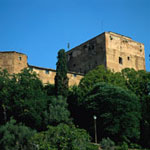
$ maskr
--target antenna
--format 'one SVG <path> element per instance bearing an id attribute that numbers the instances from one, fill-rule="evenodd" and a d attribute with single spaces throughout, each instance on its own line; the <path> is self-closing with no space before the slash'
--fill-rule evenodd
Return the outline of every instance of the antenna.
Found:
<path id="1" fill-rule="evenodd" d="M 68 51 L 70 48 L 70 43 L 68 41 L 67 45 Z"/>

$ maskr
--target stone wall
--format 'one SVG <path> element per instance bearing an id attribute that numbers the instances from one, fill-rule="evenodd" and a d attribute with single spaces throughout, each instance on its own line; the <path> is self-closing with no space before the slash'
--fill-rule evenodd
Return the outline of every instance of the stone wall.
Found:
<path id="1" fill-rule="evenodd" d="M 97 66 L 100 65 L 104 65 L 105 67 L 117 72 L 121 71 L 124 68 L 133 68 L 136 70 L 145 70 L 145 61 L 144 44 L 134 41 L 130 38 L 122 35 L 111 32 L 105 32 L 90 40 L 72 49 L 66 53 L 67 55 L 68 60 L 67 65 L 69 70 L 75 72 L 84 73 L 84 74 L 93 69 Z"/>
<path id="2" fill-rule="evenodd" d="M 23 69 L 27 67 L 28 67 L 27 62 L 27 56 L 21 53 L 20 53 L 13 51 L 9 51 L 5 52 L 0 52 L 0 67 L 2 70 L 5 69 L 11 74 L 16 73 L 18 73 Z"/>
<path id="3" fill-rule="evenodd" d="M 11 74 L 15 73 L 20 73 L 22 69 L 27 68 L 29 68 L 35 72 L 36 72 L 40 80 L 45 84 L 50 83 L 50 84 L 54 84 L 55 81 L 54 80 L 56 74 L 56 70 L 51 69 L 49 68 L 45 68 L 34 66 L 28 65 L 27 60 L 27 56 L 24 54 L 13 51 L 6 51 L 4 52 L 0 52 L 0 67 L 3 71 L 3 69 L 7 69 L 7 71 Z M 68 72 L 67 77 L 68 75 L 69 81 L 69 86 L 76 85 L 78 85 L 80 81 L 83 77 L 83 75 L 71 72 Z"/>
<path id="4" fill-rule="evenodd" d="M 145 57 L 144 48 L 144 44 L 134 41 L 131 38 L 127 37 L 114 33 L 110 32 L 106 32 L 105 34 L 106 44 L 106 67 L 117 72 L 121 71 L 124 68 L 133 68 L 136 70 L 145 70 Z"/>
<path id="5" fill-rule="evenodd" d="M 55 83 L 54 79 L 55 81 L 56 70 L 51 69 L 47 68 L 43 68 L 34 66 L 29 66 L 30 69 L 37 73 L 38 76 L 43 83 L 46 84 L 51 83 L 49 84 L 53 84 Z M 69 86 L 78 85 L 80 81 L 83 77 L 84 76 L 76 73 L 67 73 L 67 75 L 69 79 Z"/>
<path id="6" fill-rule="evenodd" d="M 81 73 L 86 73 L 90 70 L 94 69 L 97 65 L 102 65 L 106 66 L 106 60 L 105 43 L 105 35 L 104 33 L 100 35 L 78 46 L 67 52 L 66 51 L 67 57 L 67 62 L 68 70 L 71 71 Z"/>
<path id="7" fill-rule="evenodd" d="M 136 70 L 145 70 L 145 59 L 144 44 L 134 41 L 130 38 L 122 35 L 111 32 L 105 32 L 84 43 L 78 46 L 67 52 L 66 51 L 67 57 L 67 64 L 69 72 L 68 73 L 69 82 L 69 86 L 74 85 L 78 85 L 84 74 L 93 69 L 97 66 L 100 65 L 104 65 L 105 67 L 115 71 L 116 72 L 120 71 L 124 68 L 133 68 Z M 0 68 L 3 69 L 7 69 L 9 73 L 14 74 L 12 73 L 17 73 L 21 72 L 22 69 L 26 68 L 30 68 L 37 73 L 39 77 L 45 85 L 47 83 L 54 84 L 54 80 L 56 73 L 56 71 L 52 69 L 33 66 L 28 65 L 27 60 L 27 56 L 24 54 L 13 51 L 10 52 L 0 52 Z"/>

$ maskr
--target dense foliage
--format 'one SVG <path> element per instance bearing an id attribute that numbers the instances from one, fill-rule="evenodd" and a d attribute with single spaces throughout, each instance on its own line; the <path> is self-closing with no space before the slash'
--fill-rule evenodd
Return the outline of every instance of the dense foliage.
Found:
<path id="1" fill-rule="evenodd" d="M 126 141 L 127 142 L 134 141 L 139 138 L 140 134 L 139 126 L 140 128 L 140 117 L 141 119 L 140 110 L 140 104 L 138 98 L 132 92 L 128 91 L 116 86 L 111 85 L 104 83 L 97 83 L 93 88 L 87 95 L 83 104 L 86 108 L 89 113 L 89 115 L 96 115 L 97 117 L 97 124 L 99 128 L 100 128 L 98 133 L 99 137 L 109 137 L 115 141 L 116 142 Z"/>
<path id="2" fill-rule="evenodd" d="M 6 124 L 1 126 L 0 129 L 0 149 L 3 150 L 31 150 L 30 147 L 31 146 L 30 143 L 31 138 L 35 133 L 36 132 L 27 127 L 21 124 L 16 124 L 16 121 L 15 120 L 11 118 Z"/>
<path id="3" fill-rule="evenodd" d="M 102 141 L 104 146 L 108 141 L 111 146 L 112 140 L 117 144 L 123 143 L 117 149 L 126 149 L 128 146 L 132 148 L 137 148 L 141 146 L 146 148 L 150 148 L 150 139 L 149 141 L 150 132 L 150 73 L 145 71 L 134 71 L 136 70 L 126 68 L 119 73 L 111 72 L 110 70 L 106 70 L 103 66 L 99 66 L 85 75 L 78 86 L 68 87 L 68 83 L 66 63 L 64 52 L 64 50 L 60 50 L 58 54 L 57 71 L 55 81 L 55 85 L 43 85 L 39 79 L 37 74 L 28 69 L 25 69 L 20 73 L 12 75 L 8 74 L 6 70 L 0 72 L 0 149 L 7 150 L 11 149 L 20 150 L 57 150 L 70 150 L 68 149 L 77 150 L 97 150 L 97 145 L 90 144 L 90 139 L 94 142 L 94 124 L 93 115 L 97 116 L 96 124 L 97 128 L 98 142 Z"/>
<path id="4" fill-rule="evenodd" d="M 34 145 L 38 145 L 39 149 L 40 150 L 76 150 L 87 150 L 87 146 L 88 148 L 90 144 L 90 138 L 86 132 L 85 130 L 76 128 L 72 125 L 73 126 L 69 126 L 65 124 L 58 124 L 60 125 L 53 127 L 55 126 L 48 126 L 48 130 L 40 133 L 35 134 L 35 135 L 32 140 L 32 143 L 34 143 Z"/>
<path id="5" fill-rule="evenodd" d="M 67 63 L 66 54 L 64 49 L 60 49 L 62 50 L 59 50 L 58 54 L 58 58 L 57 56 L 58 60 L 56 66 L 57 66 L 56 69 L 55 83 L 55 87 L 56 95 L 58 95 L 67 96 L 68 90 L 68 84 L 67 69 Z"/>
<path id="6" fill-rule="evenodd" d="M 97 68 L 93 70 L 86 74 L 84 78 L 81 81 L 78 87 L 76 86 L 72 87 L 69 92 L 68 98 L 69 108 L 71 112 L 71 115 L 74 119 L 75 124 L 79 125 L 81 128 L 85 128 L 90 134 L 94 139 L 93 118 L 93 114 L 101 113 L 100 112 L 100 110 L 96 110 L 92 104 L 91 108 L 84 106 L 88 106 L 89 104 L 87 100 L 90 100 L 89 97 L 91 98 L 91 103 L 93 98 L 94 101 L 100 101 L 99 106 L 101 106 L 101 99 L 104 93 L 100 96 L 98 96 L 98 92 L 92 89 L 96 86 L 96 84 L 103 82 L 105 82 L 105 84 L 110 86 L 111 85 L 115 87 L 120 87 L 120 92 L 124 90 L 130 100 L 131 100 L 132 96 L 138 104 L 138 105 L 137 109 L 134 109 L 138 115 L 139 117 L 141 113 L 140 126 L 140 130 L 138 131 L 138 126 L 139 120 L 137 120 L 137 123 L 135 118 L 133 118 L 133 124 L 129 124 L 133 127 L 133 130 L 136 125 L 135 131 L 130 133 L 134 133 L 132 136 L 136 133 L 139 133 L 136 135 L 140 135 L 140 139 L 136 138 L 135 139 L 131 138 L 131 142 L 135 142 L 133 144 L 129 142 L 127 143 L 131 145 L 136 145 L 135 143 L 142 145 L 144 147 L 150 147 L 149 132 L 150 134 L 150 118 L 149 120 L 150 110 L 150 73 L 143 70 L 137 71 L 133 69 L 126 68 L 119 73 L 111 72 L 110 70 L 106 70 L 103 66 L 98 66 Z M 98 132 L 99 136 L 99 140 L 103 139 L 102 138 L 107 136 L 106 134 L 102 134 L 103 127 L 101 129 L 97 119 Z M 110 94 L 115 91 L 111 90 L 113 91 L 111 93 L 107 93 L 107 97 L 111 99 L 112 96 Z M 131 108 L 128 104 L 125 112 L 126 114 L 128 113 L 127 108 L 132 109 Z M 114 99 L 119 99 L 118 94 L 116 94 L 115 96 L 114 94 Z M 110 102 L 109 107 L 111 108 L 107 109 L 111 112 L 112 110 L 111 106 L 112 104 Z M 120 122 L 119 126 L 123 126 L 123 123 L 128 123 L 123 121 L 123 122 Z M 113 116 L 115 120 L 117 118 L 117 114 Z M 118 105 L 114 103 L 114 107 L 115 109 Z M 112 130 L 115 130 L 115 127 L 113 125 Z M 125 99 L 125 96 L 121 98 Z M 93 93 L 90 92 L 93 90 Z M 105 109 L 105 106 L 102 108 Z M 123 109 L 125 108 L 120 108 Z"/>

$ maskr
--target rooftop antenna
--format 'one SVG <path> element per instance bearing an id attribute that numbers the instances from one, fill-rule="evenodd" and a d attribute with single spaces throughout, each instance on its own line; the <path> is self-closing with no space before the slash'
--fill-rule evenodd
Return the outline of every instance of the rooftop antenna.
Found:
<path id="1" fill-rule="evenodd" d="M 70 43 L 68 41 L 67 45 L 68 51 L 70 48 Z"/>

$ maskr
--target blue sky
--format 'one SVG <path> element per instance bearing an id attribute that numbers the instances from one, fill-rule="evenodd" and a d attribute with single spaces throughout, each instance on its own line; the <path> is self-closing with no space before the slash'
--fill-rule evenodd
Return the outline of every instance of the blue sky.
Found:
<path id="1" fill-rule="evenodd" d="M 70 49 L 101 33 L 105 31 L 110 31 L 119 33 L 130 37 L 134 40 L 139 42 L 144 43 L 145 47 L 146 65 L 146 69 L 150 72 L 150 60 L 149 56 L 150 52 L 150 0 L 0 0 L 0 51 L 5 51 L 5 50 L 22 52 L 28 55 L 28 64 L 43 67 L 51 68 L 55 69 L 56 65 L 57 57 L 57 53 L 59 49 L 63 48 L 67 51 L 67 43 L 70 42 Z"/>

